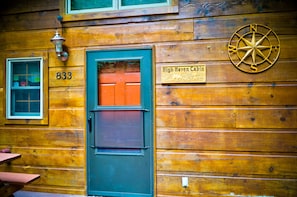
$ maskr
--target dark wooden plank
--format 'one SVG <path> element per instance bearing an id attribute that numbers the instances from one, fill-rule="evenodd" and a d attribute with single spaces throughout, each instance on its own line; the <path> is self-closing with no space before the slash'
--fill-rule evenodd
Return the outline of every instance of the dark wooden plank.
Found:
<path id="1" fill-rule="evenodd" d="M 47 10 L 54 10 L 54 9 L 58 10 L 59 8 L 59 1 L 47 0 L 40 1 L 38 0 L 15 0 L 13 1 L 4 1 L 1 5 L 0 11 L 0 15 L 15 14 L 20 13 L 33 12 Z"/>
<path id="2" fill-rule="evenodd" d="M 235 31 L 243 26 L 250 24 L 259 24 L 267 26 L 273 30 L 278 36 L 283 35 L 297 35 L 297 22 L 296 18 L 297 16 L 297 12 L 273 13 L 266 13 L 251 15 L 243 15 L 227 17 L 210 18 L 206 18 L 198 19 L 194 21 L 194 33 L 195 39 L 205 39 L 230 38 Z"/>
<path id="3" fill-rule="evenodd" d="M 296 144 L 297 140 L 297 132 L 288 130 L 244 130 L 208 129 L 203 130 L 201 129 L 165 129 L 158 128 L 156 133 L 157 137 L 157 149 L 183 150 L 187 150 L 212 151 L 236 151 L 259 152 L 280 152 L 285 154 L 287 152 L 288 154 L 297 152 L 297 148 Z"/>
<path id="4" fill-rule="evenodd" d="M 56 19 L 59 14 L 59 10 L 55 10 L 53 11 L 43 11 L 24 13 L 14 15 L 0 16 L 1 23 L 0 24 L 0 31 L 5 32 L 15 31 L 19 31 L 26 30 L 24 31 L 43 29 L 57 28 L 61 26 L 57 20 L 58 19 Z"/>
<path id="5" fill-rule="evenodd" d="M 221 16 L 225 16 L 241 14 L 245 14 L 260 13 L 284 11 L 296 10 L 295 5 L 292 1 L 288 0 L 281 1 L 277 0 L 269 0 L 271 1 L 259 0 L 255 1 L 249 0 L 227 0 L 223 1 L 217 0 L 190 0 L 192 1 L 185 0 L 181 0 L 180 3 L 180 14 L 179 12 L 180 17 L 206 17 Z"/>

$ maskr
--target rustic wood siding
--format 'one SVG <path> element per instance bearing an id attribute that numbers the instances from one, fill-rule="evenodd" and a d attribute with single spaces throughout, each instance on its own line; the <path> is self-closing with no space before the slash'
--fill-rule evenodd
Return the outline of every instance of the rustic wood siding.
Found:
<path id="1" fill-rule="evenodd" d="M 95 49 L 116 47 L 125 48 L 146 45 L 154 45 L 156 72 L 155 88 L 156 104 L 155 112 L 156 126 L 155 136 L 156 146 L 156 175 L 156 196 L 162 197 L 179 196 L 297 196 L 297 26 L 297 11 L 294 1 L 284 0 L 261 1 L 245 0 L 228 0 L 224 1 L 214 0 L 179 0 L 179 13 L 125 17 L 67 22 L 63 23 L 63 35 L 66 39 L 65 45 L 69 48 L 70 59 L 64 64 L 57 59 L 50 39 L 53 35 L 56 28 L 61 27 L 56 18 L 60 11 L 59 1 L 25 1 L 17 0 L 14 4 L 6 3 L 1 8 L 0 41 L 0 52 L 7 54 L 20 54 L 24 52 L 46 51 L 48 56 L 49 90 L 49 118 L 47 126 L 4 125 L 5 111 L 5 80 L 4 60 L 0 69 L 0 114 L 0 148 L 10 147 L 13 152 L 22 153 L 22 158 L 13 162 L 11 166 L 1 166 L 1 169 L 23 172 L 41 173 L 41 179 L 27 186 L 28 190 L 78 194 L 86 194 L 86 182 L 85 173 L 86 169 L 85 146 L 86 119 L 85 76 L 85 55 L 87 49 Z M 241 72 L 232 65 L 227 55 L 228 41 L 236 29 L 251 23 L 265 24 L 275 31 L 280 39 L 281 51 L 279 59 L 273 67 L 266 71 L 258 74 L 249 74 Z M 160 67 L 165 66 L 189 65 L 194 63 L 205 64 L 207 69 L 207 80 L 205 84 L 180 84 L 166 85 L 160 83 Z M 73 76 L 72 80 L 56 80 L 56 72 L 72 72 Z M 183 188 L 180 181 L 183 176 L 189 177 L 189 188 Z"/>

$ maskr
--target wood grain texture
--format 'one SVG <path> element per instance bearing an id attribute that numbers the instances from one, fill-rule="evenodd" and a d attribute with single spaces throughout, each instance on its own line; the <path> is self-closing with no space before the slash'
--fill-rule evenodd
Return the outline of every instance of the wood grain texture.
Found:
<path id="1" fill-rule="evenodd" d="M 247 15 L 255 13 L 278 12 L 285 11 L 296 10 L 293 3 L 289 0 L 282 1 L 274 0 L 269 1 L 261 0 L 257 1 L 249 0 L 224 0 L 226 1 L 214 0 L 207 1 L 193 0 L 190 1 L 186 0 L 180 0 L 180 15 L 184 17 L 204 17 L 225 16 L 243 14 Z"/>
<path id="2" fill-rule="evenodd" d="M 248 153 L 241 153 L 205 152 L 199 152 L 187 150 L 188 151 L 170 150 L 172 151 L 165 150 L 157 151 L 157 161 L 158 159 L 157 170 L 161 173 L 164 171 L 172 173 L 186 173 L 190 172 L 194 174 L 197 173 L 208 175 L 217 176 L 246 177 L 279 178 L 295 178 L 297 171 L 297 156 L 285 156 L 277 154 L 272 155 Z"/>
<path id="3" fill-rule="evenodd" d="M 15 165 L 24 165 L 24 168 L 29 168 L 33 166 L 39 167 L 39 168 L 43 167 L 52 168 L 82 168 L 85 164 L 84 151 L 83 147 L 67 147 L 58 149 L 54 147 L 46 147 L 48 148 L 40 147 L 33 147 L 35 146 L 27 147 L 20 147 L 22 146 L 11 149 L 12 152 L 16 152 L 21 154 L 21 158 L 14 160 L 13 163 Z"/>
<path id="4" fill-rule="evenodd" d="M 55 109 L 70 108 L 68 109 L 75 108 L 84 107 L 85 105 L 85 97 L 83 96 L 81 96 L 85 94 L 85 89 L 82 87 L 60 87 L 56 88 L 51 88 L 49 92 L 49 96 L 51 99 L 49 104 L 51 109 Z"/>
<path id="5" fill-rule="evenodd" d="M 53 10 L 46 10 L 42 11 L 30 12 L 25 12 L 17 14 L 10 14 L 4 17 L 0 16 L 2 22 L 0 23 L 0 27 L 3 32 L 3 30 L 10 31 L 31 30 L 51 28 L 55 26 L 59 27 L 60 25 L 56 18 L 59 14 L 58 10 L 51 11 Z"/>
<path id="6" fill-rule="evenodd" d="M 253 82 L 249 83 L 237 83 L 226 85 L 228 84 L 218 84 L 210 85 L 212 84 L 190 85 L 185 86 L 179 85 L 161 86 L 156 86 L 156 94 L 161 95 L 155 99 L 158 106 L 186 106 L 201 105 L 208 106 L 206 105 L 223 106 L 251 106 L 255 105 L 259 106 L 272 105 L 279 106 L 292 105 L 297 105 L 297 86 L 293 84 L 289 83 L 256 83 Z"/>
<path id="7" fill-rule="evenodd" d="M 32 12 L 48 10 L 55 10 L 59 9 L 59 3 L 58 1 L 46 0 L 43 1 L 35 0 L 26 1 L 22 0 L 16 0 L 14 1 L 9 1 L 3 2 L 3 3 L 0 10 L 1 10 L 1 15 L 16 14 Z"/>
<path id="8" fill-rule="evenodd" d="M 37 126 L 33 127 L 33 126 L 29 127 L 11 126 L 2 126 L 0 129 L 1 136 L 0 141 L 1 147 L 5 148 L 6 146 L 9 147 L 45 147 L 43 148 L 50 147 L 54 147 L 64 149 L 62 148 L 80 147 L 84 147 L 84 130 L 77 128 L 66 128 L 52 127 L 48 128 Z"/>
<path id="9" fill-rule="evenodd" d="M 158 108 L 156 115 L 156 123 L 157 127 L 164 128 L 162 127 L 171 128 L 264 128 L 291 128 L 293 129 L 297 127 L 297 107 L 278 107 L 260 108 L 256 107 L 250 108 L 242 107 L 238 108 L 230 107 L 226 108 L 220 107 L 176 107 L 174 108 Z"/>
<path id="10" fill-rule="evenodd" d="M 259 196 L 282 196 L 293 197 L 296 195 L 297 183 L 297 179 L 284 179 L 262 178 L 235 177 L 217 176 L 198 175 L 188 174 L 171 174 L 161 173 L 157 175 L 158 180 L 157 185 L 157 189 L 161 195 L 168 196 L 233 196 L 235 195 L 248 196 L 251 194 L 255 194 Z M 184 189 L 181 185 L 181 178 L 185 176 L 189 177 L 189 187 Z"/>
<path id="11" fill-rule="evenodd" d="M 168 129 L 170 128 L 164 129 L 159 128 L 157 131 L 157 139 L 156 143 L 157 149 L 179 150 L 214 151 L 224 151 L 228 152 L 237 151 L 255 152 L 280 153 L 291 155 L 291 154 L 296 155 L 297 149 L 296 143 L 297 137 L 297 131 L 283 130 L 248 130 L 206 129 Z"/>
<path id="12" fill-rule="evenodd" d="M 10 170 L 14 172 L 23 173 L 40 174 L 40 179 L 39 179 L 31 184 L 29 184 L 36 187 L 38 186 L 43 187 L 41 186 L 51 185 L 51 187 L 61 188 L 63 187 L 74 188 L 83 187 L 84 183 L 84 172 L 82 169 L 74 168 L 47 168 L 29 167 L 31 166 L 23 167 L 18 166 L 10 167 L 5 166 L 0 168 L 2 169 L 0 170 L 6 171 Z"/>
<path id="13" fill-rule="evenodd" d="M 148 45 L 154 47 L 155 82 L 155 154 L 155 196 L 161 197 L 202 196 L 280 196 L 293 197 L 297 196 L 297 176 L 296 172 L 297 142 L 297 21 L 297 13 L 295 2 L 290 0 L 224 0 L 184 0 L 174 1 L 176 10 L 165 9 L 156 9 L 154 13 L 144 13 L 142 9 L 132 13 L 128 10 L 111 14 L 110 13 L 68 16 L 61 24 L 57 22 L 56 16 L 63 13 L 62 1 L 25 1 L 18 0 L 11 2 L 5 1 L 0 9 L 1 30 L 0 39 L 0 77 L 0 148 L 8 148 L 22 154 L 22 158 L 12 162 L 10 166 L 0 166 L 1 170 L 41 174 L 41 179 L 25 187 L 25 190 L 45 192 L 86 195 L 86 134 L 86 72 L 87 68 L 86 51 L 91 50 L 123 48 L 138 48 Z M 7 122 L 5 116 L 5 57 L 32 57 L 40 56 L 45 57 L 48 85 L 48 118 L 42 126 L 38 123 L 29 126 L 26 120 L 17 125 L 12 122 Z M 243 73 L 233 66 L 228 57 L 228 41 L 238 28 L 251 23 L 258 23 L 266 25 L 273 29 L 280 39 L 281 53 L 276 63 L 267 71 L 257 74 Z M 179 66 L 197 64 L 205 64 L 207 69 L 206 84 L 162 84 L 160 78 L 161 66 Z M 57 27 L 65 39 L 65 44 L 70 55 L 67 62 L 62 62 L 57 59 L 51 39 Z M 63 72 L 71 72 L 73 78 L 69 80 L 57 80 L 56 75 Z M 189 188 L 183 188 L 180 181 L 183 176 L 189 177 Z"/>
<path id="14" fill-rule="evenodd" d="M 292 27 L 292 25 L 297 25 L 297 21 L 296 18 L 297 14 L 296 10 L 291 12 L 287 12 L 275 14 L 276 13 L 265 13 L 249 15 L 232 16 L 226 17 L 208 18 L 198 19 L 194 21 L 194 25 L 195 39 L 199 40 L 202 39 L 227 38 L 229 38 L 236 30 L 245 25 L 252 24 L 261 24 L 269 27 L 275 32 L 277 32 L 277 35 L 296 35 L 297 29 Z"/>
<path id="15" fill-rule="evenodd" d="M 156 51 L 156 62 L 160 63 L 181 62 L 190 62 L 213 61 L 230 61 L 227 52 L 227 48 L 229 39 L 216 39 L 214 40 L 202 40 L 183 42 L 177 42 L 163 43 L 157 44 Z M 297 43 L 295 36 L 279 36 L 281 44 L 281 48 L 282 52 L 279 58 L 280 60 L 287 59 L 293 59 L 297 56 L 295 54 Z"/>

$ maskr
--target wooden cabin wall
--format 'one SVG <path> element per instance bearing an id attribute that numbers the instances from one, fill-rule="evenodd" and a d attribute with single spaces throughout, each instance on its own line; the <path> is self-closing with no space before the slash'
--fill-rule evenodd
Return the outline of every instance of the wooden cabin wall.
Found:
<path id="1" fill-rule="evenodd" d="M 297 196 L 297 25 L 297 11 L 293 1 L 285 0 L 258 1 L 250 0 L 210 0 L 179 0 L 179 13 L 163 15 L 141 16 L 82 21 L 63 22 L 63 35 L 66 39 L 65 45 L 69 48 L 70 59 L 64 64 L 57 60 L 50 40 L 56 28 L 61 26 L 55 18 L 60 14 L 59 1 L 30 1 L 30 3 L 18 0 L 12 6 L 9 2 L 1 9 L 0 52 L 1 62 L 0 75 L 4 76 L 5 57 L 12 56 L 46 54 L 49 85 L 48 91 L 49 103 L 49 116 L 48 125 L 4 125 L 5 84 L 4 77 L 0 83 L 0 148 L 10 147 L 13 152 L 22 153 L 22 159 L 14 161 L 10 166 L 0 167 L 14 171 L 40 173 L 42 179 L 26 187 L 27 190 L 61 193 L 84 194 L 86 190 L 86 169 L 85 146 L 86 119 L 85 80 L 85 55 L 87 49 L 125 48 L 146 45 L 154 46 L 156 73 L 155 85 L 156 121 L 155 139 L 156 143 L 155 173 L 155 192 L 158 197 L 184 196 Z M 240 27 L 251 23 L 264 24 L 273 29 L 279 37 L 281 45 L 281 54 L 275 65 L 267 71 L 257 74 L 249 74 L 241 72 L 233 66 L 228 57 L 228 42 L 233 33 Z M 181 84 L 163 85 L 160 80 L 160 67 L 166 66 L 189 65 L 198 63 L 205 64 L 207 69 L 206 84 Z M 73 72 L 72 80 L 56 80 L 56 72 Z M 189 188 L 183 188 L 181 184 L 181 177 L 189 177 Z"/>
<path id="2" fill-rule="evenodd" d="M 60 25 L 56 19 L 59 14 L 59 1 L 54 1 L 50 0 L 42 1 L 35 0 L 25 1 L 20 0 L 12 3 L 7 2 L 1 11 L 1 27 L 0 38 L 2 43 L 0 47 L 1 69 L 0 96 L 1 94 L 0 109 L 1 114 L 0 133 L 0 149 L 8 147 L 14 152 L 22 154 L 21 159 L 16 160 L 7 166 L 1 165 L 1 170 L 41 174 L 41 178 L 31 184 L 25 186 L 25 190 L 69 194 L 86 194 L 86 185 L 85 168 L 86 164 L 85 157 L 85 84 L 84 70 L 85 68 L 84 49 L 72 49 L 69 61 L 66 66 L 58 60 L 54 51 L 53 45 L 50 41 L 54 34 L 56 29 Z M 46 125 L 28 125 L 4 124 L 5 110 L 4 106 L 5 98 L 4 92 L 5 82 L 4 72 L 5 64 L 5 58 L 12 57 L 41 56 L 45 59 L 44 69 L 47 71 L 48 77 L 48 122 Z M 64 81 L 56 79 L 56 73 L 65 71 L 66 70 L 72 71 L 74 77 L 72 80 Z"/>

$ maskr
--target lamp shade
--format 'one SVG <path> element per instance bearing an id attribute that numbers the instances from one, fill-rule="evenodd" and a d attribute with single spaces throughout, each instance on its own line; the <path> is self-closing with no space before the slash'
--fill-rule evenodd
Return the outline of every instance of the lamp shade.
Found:
<path id="1" fill-rule="evenodd" d="M 55 45 L 56 51 L 58 53 L 64 52 L 63 51 L 63 46 L 62 48 L 63 43 L 65 40 L 65 38 L 61 36 L 60 35 L 58 32 L 57 30 L 53 38 L 51 38 L 51 42 Z"/>

